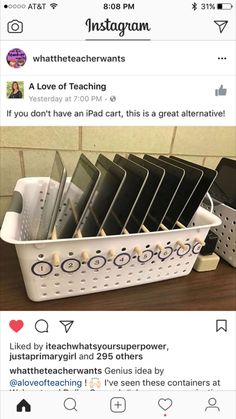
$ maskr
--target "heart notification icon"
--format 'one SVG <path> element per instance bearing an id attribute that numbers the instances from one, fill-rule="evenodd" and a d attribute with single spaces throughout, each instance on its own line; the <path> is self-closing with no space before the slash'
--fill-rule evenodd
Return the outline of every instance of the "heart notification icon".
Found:
<path id="1" fill-rule="evenodd" d="M 9 323 L 10 328 L 15 332 L 17 333 L 18 332 L 23 328 L 24 324 L 22 320 L 11 320 Z"/>
<path id="2" fill-rule="evenodd" d="M 167 398 L 167 399 L 162 398 L 158 400 L 158 403 L 159 407 L 165 411 L 166 411 L 172 406 L 173 402 L 171 399 Z"/>

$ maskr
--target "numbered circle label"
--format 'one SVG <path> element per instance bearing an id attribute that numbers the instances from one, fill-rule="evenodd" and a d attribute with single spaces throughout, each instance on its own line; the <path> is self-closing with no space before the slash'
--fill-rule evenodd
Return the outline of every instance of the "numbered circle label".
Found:
<path id="1" fill-rule="evenodd" d="M 118 255 L 117 255 L 115 259 L 114 260 L 114 264 L 119 267 L 123 266 L 129 263 L 129 262 L 131 258 L 131 256 L 127 253 L 122 253 Z"/>
<path id="2" fill-rule="evenodd" d="M 177 250 L 177 255 L 179 256 L 183 256 L 185 255 L 190 251 L 191 247 L 189 243 L 185 243 L 184 246 L 185 244 L 185 249 L 184 249 L 180 247 Z"/>
<path id="3" fill-rule="evenodd" d="M 193 247 L 192 251 L 195 255 L 196 254 L 200 253 L 202 246 L 200 243 L 196 243 Z"/>
<path id="4" fill-rule="evenodd" d="M 45 276 L 51 273 L 51 272 L 53 268 L 51 264 L 47 262 L 41 261 L 43 262 L 38 262 L 33 265 L 31 269 L 34 274 L 38 276 Z"/>
<path id="5" fill-rule="evenodd" d="M 168 258 L 173 253 L 173 249 L 170 247 L 168 246 L 164 248 L 164 250 L 159 252 L 158 257 L 162 260 L 164 260 Z"/>
<path id="6" fill-rule="evenodd" d="M 89 261 L 88 264 L 89 268 L 94 269 L 99 269 L 103 267 L 106 263 L 106 259 L 102 256 L 94 256 L 96 257 L 92 257 Z"/>
<path id="7" fill-rule="evenodd" d="M 71 273 L 77 271 L 80 267 L 81 266 L 80 262 L 76 259 L 71 258 L 66 260 L 62 263 L 61 267 L 64 272 Z"/>
<path id="8" fill-rule="evenodd" d="M 142 263 L 148 262 L 153 256 L 153 252 L 150 250 L 147 250 L 143 251 L 142 255 L 138 257 L 138 261 Z"/>

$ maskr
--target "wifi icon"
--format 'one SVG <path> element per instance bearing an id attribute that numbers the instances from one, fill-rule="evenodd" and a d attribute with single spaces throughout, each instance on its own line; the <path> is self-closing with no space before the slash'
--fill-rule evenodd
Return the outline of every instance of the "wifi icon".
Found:
<path id="1" fill-rule="evenodd" d="M 54 9 L 59 5 L 55 3 L 51 3 L 50 6 L 51 6 L 53 10 Z"/>

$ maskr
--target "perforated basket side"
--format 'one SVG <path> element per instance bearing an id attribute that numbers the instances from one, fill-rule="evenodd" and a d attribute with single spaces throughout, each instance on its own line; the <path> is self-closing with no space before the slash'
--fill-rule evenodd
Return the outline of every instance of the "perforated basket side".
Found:
<path id="1" fill-rule="evenodd" d="M 231 265 L 236 268 L 236 210 L 223 204 L 218 201 L 214 200 L 214 214 L 218 216 L 222 221 L 222 225 L 218 226 L 211 229 L 216 233 L 218 237 L 218 241 L 216 249 L 216 253 L 219 255 Z"/>
<path id="2" fill-rule="evenodd" d="M 193 265 L 201 249 L 204 240 L 210 227 L 196 227 L 191 229 L 174 230 L 170 232 L 147 233 L 125 236 L 112 236 L 83 239 L 74 239 L 43 242 L 31 244 L 21 243 L 16 245 L 18 255 L 28 295 L 34 301 L 41 301 L 81 295 L 146 284 L 187 275 L 191 272 Z M 56 267 L 53 261 L 55 253 L 59 261 Z"/>
<path id="3" fill-rule="evenodd" d="M 43 206 L 47 186 L 49 178 L 23 178 L 18 180 L 14 190 L 9 210 L 6 213 L 3 222 L 1 232 L 1 237 L 5 242 L 14 243 L 20 241 L 24 242 L 30 240 L 35 239 Z"/>
<path id="4" fill-rule="evenodd" d="M 210 227 L 220 225 L 220 219 L 203 208 L 199 208 L 191 222 L 191 227 L 169 231 L 163 231 L 128 235 L 56 240 L 28 240 L 35 212 L 39 209 L 38 201 L 48 178 L 26 178 L 18 182 L 16 188 L 23 196 L 23 216 L 15 211 L 8 213 L 4 222 L 4 240 L 15 244 L 28 296 L 34 301 L 42 301 L 124 288 L 188 275 L 191 271 L 195 261 Z"/>

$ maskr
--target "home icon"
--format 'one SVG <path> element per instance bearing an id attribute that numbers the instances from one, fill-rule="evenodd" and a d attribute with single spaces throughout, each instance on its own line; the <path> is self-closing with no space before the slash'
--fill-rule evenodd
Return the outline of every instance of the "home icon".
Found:
<path id="1" fill-rule="evenodd" d="M 16 411 L 19 412 L 24 412 L 22 411 L 29 412 L 31 411 L 31 405 L 24 399 L 22 399 L 18 404 L 16 407 Z"/>

